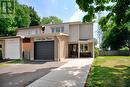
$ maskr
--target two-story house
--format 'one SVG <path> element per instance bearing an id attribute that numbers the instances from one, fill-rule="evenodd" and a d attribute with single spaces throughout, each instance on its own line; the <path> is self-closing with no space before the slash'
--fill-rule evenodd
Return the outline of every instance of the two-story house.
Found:
<path id="1" fill-rule="evenodd" d="M 20 49 L 21 49 L 20 53 L 23 58 L 27 58 L 31 60 L 52 60 L 61 61 L 66 58 L 81 58 L 86 57 L 84 58 L 90 57 L 94 57 L 94 46 L 93 29 L 93 22 L 85 24 L 84 24 L 80 22 L 67 22 L 69 23 L 53 24 L 43 25 L 43 27 L 40 26 L 36 26 L 28 28 L 23 28 L 17 29 L 17 36 L 21 37 L 20 42 L 21 44 Z"/>

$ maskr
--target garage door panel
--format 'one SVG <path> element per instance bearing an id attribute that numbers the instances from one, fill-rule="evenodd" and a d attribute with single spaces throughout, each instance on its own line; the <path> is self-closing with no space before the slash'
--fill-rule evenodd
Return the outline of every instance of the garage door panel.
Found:
<path id="1" fill-rule="evenodd" d="M 14 38 L 10 39 L 5 39 L 5 58 L 14 59 L 19 59 L 20 57 L 20 39 L 18 38 Z"/>
<path id="2" fill-rule="evenodd" d="M 34 46 L 35 45 L 34 47 L 35 51 L 34 50 L 35 54 L 35 59 L 46 60 L 54 60 L 54 41 L 41 41 L 39 42 L 35 42 Z"/>

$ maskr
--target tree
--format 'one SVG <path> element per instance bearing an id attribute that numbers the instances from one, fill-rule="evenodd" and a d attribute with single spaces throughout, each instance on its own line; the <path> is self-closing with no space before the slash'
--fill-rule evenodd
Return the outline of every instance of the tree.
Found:
<path id="1" fill-rule="evenodd" d="M 14 19 L 11 17 L 7 17 L 9 18 L 0 18 L 0 36 L 4 36 L 15 35 L 15 30 L 14 23 Z"/>
<path id="2" fill-rule="evenodd" d="M 4 15 L 0 15 L 0 36 L 11 36 L 16 34 L 16 29 L 19 28 L 27 27 L 32 26 L 39 25 L 40 23 L 40 18 L 37 14 L 35 10 L 31 7 L 29 7 L 26 5 L 22 5 L 17 2 L 17 0 L 15 2 L 15 14 L 12 15 L 6 14 L 10 16 L 5 16 L 5 13 Z"/>
<path id="3" fill-rule="evenodd" d="M 30 11 L 26 5 L 21 5 L 18 3 L 16 4 L 15 15 L 15 19 L 16 25 L 15 26 L 19 28 L 24 27 L 29 27 L 29 26 L 31 22 L 30 13 Z"/>
<path id="4" fill-rule="evenodd" d="M 55 24 L 62 23 L 62 20 L 55 16 L 51 16 L 47 17 L 43 17 L 41 21 L 42 24 Z"/>
<path id="5" fill-rule="evenodd" d="M 79 5 L 80 9 L 86 12 L 87 14 L 84 16 L 83 21 L 83 22 L 87 22 L 91 21 L 95 18 L 95 14 L 102 11 L 106 11 L 110 12 L 104 17 L 102 17 L 99 23 L 102 31 L 103 31 L 103 37 L 102 48 L 107 49 L 110 47 L 113 50 L 117 50 L 124 46 L 125 46 L 126 43 L 125 43 L 129 36 L 128 37 L 130 30 L 129 26 L 130 20 L 130 0 L 76 0 L 77 4 Z"/>
<path id="6" fill-rule="evenodd" d="M 35 26 L 40 24 L 40 17 L 39 17 L 34 9 L 35 8 L 29 7 L 30 11 L 30 15 L 31 21 L 30 26 Z"/>

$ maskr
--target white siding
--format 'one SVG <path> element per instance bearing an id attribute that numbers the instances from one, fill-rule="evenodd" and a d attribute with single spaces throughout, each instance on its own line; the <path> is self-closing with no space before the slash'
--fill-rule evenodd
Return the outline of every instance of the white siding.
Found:
<path id="1" fill-rule="evenodd" d="M 26 29 L 18 30 L 17 35 L 18 36 L 26 36 L 37 35 L 42 34 L 42 30 L 41 30 L 37 28 L 35 29 Z"/>
<path id="2" fill-rule="evenodd" d="M 64 24 L 64 33 L 69 35 L 69 24 Z"/>
<path id="3" fill-rule="evenodd" d="M 69 28 L 70 28 L 69 31 L 69 42 L 75 42 L 79 41 L 79 25 L 70 25 Z"/>
<path id="4" fill-rule="evenodd" d="M 5 39 L 5 58 L 14 59 L 19 59 L 20 57 L 20 39 L 18 38 L 14 38 L 10 39 Z"/>
<path id="5" fill-rule="evenodd" d="M 51 26 L 45 26 L 45 32 L 43 33 L 48 34 L 52 33 L 51 28 Z"/>
<path id="6" fill-rule="evenodd" d="M 79 39 L 92 39 L 93 37 L 93 28 L 92 24 L 82 24 L 80 25 L 79 34 Z"/>

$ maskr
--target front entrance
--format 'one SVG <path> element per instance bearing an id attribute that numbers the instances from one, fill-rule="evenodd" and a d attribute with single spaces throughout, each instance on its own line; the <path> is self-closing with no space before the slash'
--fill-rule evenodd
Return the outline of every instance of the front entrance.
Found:
<path id="1" fill-rule="evenodd" d="M 78 44 L 69 44 L 68 50 L 69 52 L 69 57 L 72 58 L 77 58 L 78 56 Z"/>
<path id="2" fill-rule="evenodd" d="M 87 57 L 92 57 L 91 51 L 89 51 L 89 49 L 90 47 L 88 47 L 88 44 L 85 43 L 80 43 L 79 46 L 78 46 L 78 44 L 69 44 L 69 46 L 68 46 L 68 56 L 69 58 L 77 58 L 80 57 L 80 58 L 87 58 Z M 79 47 L 79 48 L 78 47 Z M 79 51 L 79 52 L 78 52 Z"/>

